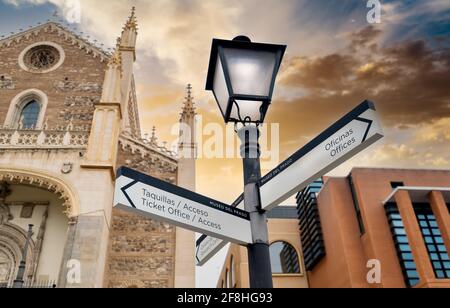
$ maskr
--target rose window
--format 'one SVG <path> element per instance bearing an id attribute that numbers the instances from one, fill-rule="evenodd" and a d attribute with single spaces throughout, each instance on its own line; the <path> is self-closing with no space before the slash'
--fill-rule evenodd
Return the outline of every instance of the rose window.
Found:
<path id="1" fill-rule="evenodd" d="M 24 61 L 27 67 L 32 70 L 39 71 L 43 70 L 47 70 L 51 68 L 58 63 L 60 59 L 60 55 L 58 50 L 54 47 L 47 45 L 41 45 L 30 49 L 24 56 Z"/>

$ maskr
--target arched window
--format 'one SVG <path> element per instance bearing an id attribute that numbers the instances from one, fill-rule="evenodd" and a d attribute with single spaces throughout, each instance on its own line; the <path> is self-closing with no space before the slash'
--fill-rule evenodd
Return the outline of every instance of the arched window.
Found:
<path id="1" fill-rule="evenodd" d="M 234 256 L 231 256 L 230 273 L 230 280 L 231 288 L 236 288 L 237 285 L 236 282 L 235 265 Z"/>
<path id="2" fill-rule="evenodd" d="M 275 242 L 270 245 L 270 254 L 273 274 L 301 274 L 298 255 L 296 250 L 293 246 L 288 243 L 279 241 L 281 242 Z"/>
<path id="3" fill-rule="evenodd" d="M 15 96 L 11 102 L 4 124 L 4 128 L 15 129 L 32 129 L 39 130 L 43 128 L 45 115 L 48 103 L 48 98 L 45 93 L 37 89 L 30 89 L 22 92 Z"/>
<path id="4" fill-rule="evenodd" d="M 20 122 L 19 126 L 23 128 L 24 129 L 33 129 L 37 127 L 40 111 L 41 110 L 40 105 L 36 100 L 33 100 L 28 103 L 24 107 L 21 112 L 20 118 Z"/>

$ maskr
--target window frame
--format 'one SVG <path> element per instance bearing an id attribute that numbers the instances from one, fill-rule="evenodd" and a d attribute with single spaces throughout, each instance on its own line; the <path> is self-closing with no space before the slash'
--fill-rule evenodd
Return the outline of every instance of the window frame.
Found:
<path id="1" fill-rule="evenodd" d="M 233 289 L 237 287 L 236 272 L 236 268 L 235 259 L 233 255 L 231 255 L 230 262 L 230 285 Z"/>
<path id="2" fill-rule="evenodd" d="M 18 58 L 18 63 L 21 69 L 27 72 L 35 74 L 45 74 L 54 71 L 60 67 L 64 63 L 66 56 L 63 48 L 59 45 L 53 42 L 47 41 L 42 41 L 30 45 L 25 48 L 20 54 Z M 34 48 L 40 46 L 49 46 L 55 48 L 59 53 L 59 60 L 56 64 L 49 68 L 44 70 L 33 70 L 29 68 L 26 64 L 24 59 L 27 53 Z"/>
<path id="3" fill-rule="evenodd" d="M 275 277 L 300 277 L 304 276 L 304 272 L 303 267 L 301 255 L 296 247 L 290 242 L 284 239 L 279 239 L 271 242 L 269 246 L 269 252 L 272 245 L 279 243 L 286 244 L 288 245 L 296 252 L 297 260 L 299 271 L 298 273 L 277 273 L 273 272 L 273 268 L 272 269 L 272 275 Z M 271 259 L 271 263 L 273 267 L 273 265 Z"/>
<path id="4" fill-rule="evenodd" d="M 226 289 L 230 289 L 229 272 L 228 268 L 227 267 L 225 274 L 225 279 Z"/>
<path id="5" fill-rule="evenodd" d="M 20 126 L 21 117 L 23 109 L 32 101 L 35 100 L 39 104 L 40 110 L 36 125 L 33 129 L 36 130 L 41 130 L 43 126 L 48 103 L 48 98 L 46 94 L 42 91 L 37 89 L 28 89 L 18 94 L 12 99 L 3 127 L 7 129 L 13 129 L 17 130 Z"/>
<path id="6" fill-rule="evenodd" d="M 33 99 L 26 103 L 23 107 L 19 116 L 19 127 L 20 127 L 25 130 L 30 130 L 35 128 L 39 119 L 39 116 L 41 108 L 41 104 L 37 100 Z M 25 122 L 34 122 L 29 124 Z M 34 110 L 31 108 L 34 108 L 38 110 Z M 27 112 L 27 114 L 24 113 Z"/>

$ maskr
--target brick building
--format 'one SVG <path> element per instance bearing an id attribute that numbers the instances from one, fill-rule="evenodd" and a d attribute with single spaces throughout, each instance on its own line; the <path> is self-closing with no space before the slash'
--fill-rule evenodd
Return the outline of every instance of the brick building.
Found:
<path id="1" fill-rule="evenodd" d="M 60 287 L 193 287 L 195 283 L 194 252 L 194 234 L 168 225 L 112 210 L 112 200 L 117 166 L 127 166 L 172 183 L 191 189 L 195 189 L 195 140 L 180 140 L 179 152 L 191 155 L 178 155 L 159 145 L 154 131 L 151 139 L 142 139 L 133 70 L 136 57 L 137 22 L 134 9 L 123 29 L 114 52 L 108 53 L 57 23 L 49 22 L 1 40 L 0 41 L 0 285 L 7 286 L 15 279 L 26 241 L 28 225 L 33 224 L 33 234 L 27 257 L 26 280 L 28 284 L 53 281 Z M 188 126 L 194 123 L 195 109 L 189 86 L 180 121 Z M 79 281 L 70 279 L 71 270 L 80 269 Z"/>
<path id="2" fill-rule="evenodd" d="M 271 244 L 271 257 L 275 287 L 309 288 L 450 288 L 450 261 L 448 251 L 450 251 L 450 171 L 355 168 L 348 177 L 339 178 L 333 177 L 315 182 L 297 195 L 297 213 L 288 208 L 279 208 L 269 214 L 269 233 Z M 248 287 L 248 268 L 245 248 L 232 245 L 218 283 L 218 287 Z"/>

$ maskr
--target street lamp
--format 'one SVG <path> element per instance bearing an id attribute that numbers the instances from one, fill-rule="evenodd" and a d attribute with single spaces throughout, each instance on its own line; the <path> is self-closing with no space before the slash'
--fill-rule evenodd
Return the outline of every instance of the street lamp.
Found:
<path id="1" fill-rule="evenodd" d="M 218 104 L 223 117 L 226 123 L 232 122 L 237 123 L 254 123 L 259 124 L 263 123 L 268 109 L 271 102 L 276 79 L 286 48 L 284 45 L 279 45 L 256 43 L 252 43 L 248 37 L 240 36 L 231 41 L 215 39 L 213 39 L 206 89 L 212 91 Z"/>
<path id="2" fill-rule="evenodd" d="M 13 288 L 23 288 L 24 283 L 24 279 L 26 268 L 27 255 L 29 246 L 32 239 L 31 240 L 33 233 L 33 227 L 35 227 L 31 224 L 27 227 L 29 227 L 28 231 L 25 245 L 23 250 L 22 259 L 19 266 L 17 276 L 13 283 Z"/>
<path id="3" fill-rule="evenodd" d="M 241 155 L 243 159 L 244 173 L 244 198 L 245 210 L 250 213 L 250 217 L 253 240 L 253 244 L 248 245 L 248 255 L 250 288 L 273 288 L 273 283 L 270 259 L 267 215 L 261 208 L 260 193 L 258 184 L 261 178 L 259 134 L 258 126 L 263 123 L 272 99 L 276 78 L 287 46 L 280 45 L 252 43 L 248 37 L 240 36 L 232 41 L 213 39 L 212 48 L 207 81 L 206 90 L 212 91 L 218 104 L 219 108 L 226 123 L 242 124 L 244 126 L 237 132 L 241 142 Z"/>

